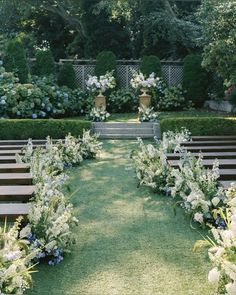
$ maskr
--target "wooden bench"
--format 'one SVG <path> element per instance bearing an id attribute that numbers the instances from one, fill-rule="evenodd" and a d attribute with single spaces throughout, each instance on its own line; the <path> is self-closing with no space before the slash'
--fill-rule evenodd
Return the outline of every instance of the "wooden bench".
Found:
<path id="1" fill-rule="evenodd" d="M 0 156 L 0 163 L 16 163 L 16 156 L 15 156 L 11 155 L 13 156 Z"/>
<path id="2" fill-rule="evenodd" d="M 236 136 L 192 136 L 191 139 L 192 137 L 192 141 L 211 141 L 215 140 L 219 141 L 232 140 L 236 140 Z"/>
<path id="3" fill-rule="evenodd" d="M 6 164 L 0 164 L 0 173 L 26 173 L 30 171 L 30 166 L 29 164 L 19 163 L 10 163 Z"/>
<path id="4" fill-rule="evenodd" d="M 219 167 L 222 169 L 236 169 L 236 159 L 219 159 Z M 206 160 L 203 160 L 202 162 L 205 167 L 210 168 L 211 168 L 215 160 L 216 159 L 210 159 Z M 168 160 L 168 162 L 172 167 L 176 167 L 178 168 L 180 164 L 180 160 Z"/>
<path id="5" fill-rule="evenodd" d="M 3 185 L 32 185 L 32 175 L 29 173 L 0 173 L 0 186 Z"/>
<path id="6" fill-rule="evenodd" d="M 236 152 L 204 152 L 200 154 L 203 156 L 203 159 L 236 159 Z M 179 159 L 181 155 L 182 157 L 183 155 L 184 154 L 177 153 L 167 153 L 166 155 L 169 160 Z M 192 156 L 197 157 L 199 156 L 199 152 L 198 152 L 191 153 Z"/>
<path id="7" fill-rule="evenodd" d="M 28 140 L 0 140 L 0 145 L 17 145 L 24 146 L 28 144 Z M 33 139 L 32 142 L 33 144 L 38 145 L 45 145 L 47 141 L 45 140 L 37 140 Z M 53 139 L 54 144 L 55 143 L 59 141 L 59 139 Z M 63 142 L 66 140 L 62 140 Z"/>
<path id="8" fill-rule="evenodd" d="M 185 147 L 187 151 L 194 152 L 201 152 L 199 151 L 206 152 L 236 152 L 236 145 L 218 146 L 206 146 L 202 145 L 204 146 L 187 146 Z"/>
<path id="9" fill-rule="evenodd" d="M 8 203 L 6 204 L 0 204 L 0 219 L 3 220 L 7 218 L 7 220 L 13 220 L 17 218 L 18 216 L 22 216 L 26 219 L 29 212 L 29 204 L 12 203 Z"/>
<path id="10" fill-rule="evenodd" d="M 29 201 L 29 200 L 33 195 L 35 191 L 35 186 L 30 185 L 26 185 L 18 186 L 10 185 L 12 186 L 0 186 L 0 201 L 9 201 L 13 202 L 14 201 L 19 202 L 24 202 Z"/>
<path id="11" fill-rule="evenodd" d="M 228 140 L 222 141 L 224 140 L 219 140 L 211 141 L 213 140 L 210 140 L 206 141 L 194 141 L 184 142 L 180 145 L 185 146 L 226 146 L 224 145 L 235 146 L 236 144 L 236 140 Z"/>
<path id="12" fill-rule="evenodd" d="M 236 179 L 235 181 L 229 180 L 225 180 L 223 181 L 219 181 L 219 185 L 225 189 L 227 190 L 231 185 L 232 183 L 236 183 Z"/>

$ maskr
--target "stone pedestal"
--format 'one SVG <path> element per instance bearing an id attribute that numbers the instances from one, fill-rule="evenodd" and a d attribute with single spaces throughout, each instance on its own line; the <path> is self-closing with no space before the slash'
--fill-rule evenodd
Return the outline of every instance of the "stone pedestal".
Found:
<path id="1" fill-rule="evenodd" d="M 139 106 L 141 107 L 143 106 L 148 108 L 149 106 L 150 108 L 151 102 L 151 96 L 145 93 L 143 93 L 143 94 L 139 96 Z"/>
<path id="2" fill-rule="evenodd" d="M 105 108 L 106 110 L 106 97 L 100 93 L 99 95 L 95 97 L 95 108 Z"/>

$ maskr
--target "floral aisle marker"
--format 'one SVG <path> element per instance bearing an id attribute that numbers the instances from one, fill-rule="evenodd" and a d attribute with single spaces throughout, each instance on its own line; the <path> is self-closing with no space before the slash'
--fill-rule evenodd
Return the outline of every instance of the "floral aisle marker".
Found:
<path id="1" fill-rule="evenodd" d="M 108 121 L 106 120 L 110 117 L 110 113 L 107 112 L 105 108 L 106 107 L 95 108 L 97 107 L 93 108 L 92 109 L 89 114 L 88 117 L 88 119 L 94 122 L 101 122 Z"/>
<path id="2" fill-rule="evenodd" d="M 159 114 L 156 112 L 155 112 L 153 107 L 147 107 L 143 105 L 142 104 L 140 108 L 139 106 L 139 118 L 140 122 L 157 122 L 159 117 L 158 118 Z"/>
<path id="3" fill-rule="evenodd" d="M 34 183 L 36 190 L 30 206 L 28 218 L 28 224 L 22 228 L 20 224 L 21 219 L 17 220 L 14 226 L 8 231 L 5 229 L 0 228 L 0 294 L 23 294 L 25 290 L 31 287 L 32 281 L 31 274 L 33 265 L 44 261 L 51 265 L 55 265 L 61 262 L 65 254 L 70 252 L 70 247 L 75 241 L 73 234 L 73 227 L 78 224 L 78 220 L 74 215 L 74 210 L 72 205 L 62 191 L 62 188 L 68 179 L 66 169 L 79 164 L 85 159 L 95 158 L 97 154 L 101 149 L 102 144 L 97 141 L 98 135 L 91 135 L 89 131 L 84 131 L 82 137 L 76 138 L 70 135 L 67 136 L 64 141 L 57 141 L 55 144 L 48 136 L 45 148 L 39 147 L 33 150 L 33 145 L 31 139 L 23 150 L 24 156 L 17 156 L 18 162 L 22 162 L 29 163 Z"/>

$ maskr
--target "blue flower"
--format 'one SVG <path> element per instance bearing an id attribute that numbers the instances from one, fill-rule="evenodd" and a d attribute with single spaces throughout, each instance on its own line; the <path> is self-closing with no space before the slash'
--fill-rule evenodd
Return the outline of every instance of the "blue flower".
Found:
<path id="1" fill-rule="evenodd" d="M 37 114 L 33 113 L 32 116 L 33 119 L 37 119 Z"/>
<path id="2" fill-rule="evenodd" d="M 43 104 L 42 102 L 41 107 L 44 108 L 45 106 L 44 102 Z"/>
<path id="3" fill-rule="evenodd" d="M 47 107 L 47 111 L 50 112 L 51 111 L 51 107 Z"/>
<path id="4" fill-rule="evenodd" d="M 18 115 L 16 116 L 18 116 L 22 115 L 21 114 L 20 110 L 19 112 L 18 110 L 16 114 Z"/>

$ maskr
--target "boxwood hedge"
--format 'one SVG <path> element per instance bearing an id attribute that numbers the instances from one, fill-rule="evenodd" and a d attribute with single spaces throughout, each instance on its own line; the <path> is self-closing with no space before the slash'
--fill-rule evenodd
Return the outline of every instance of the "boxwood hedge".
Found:
<path id="1" fill-rule="evenodd" d="M 205 136 L 210 135 L 208 136 L 221 135 L 236 135 L 236 118 L 230 117 L 186 117 L 180 117 L 176 118 L 168 118 L 162 119 L 160 123 L 161 127 L 161 133 L 171 130 L 173 131 L 182 129 L 180 127 L 185 127 L 191 131 L 192 135 Z"/>
<path id="2" fill-rule="evenodd" d="M 69 133 L 75 136 L 82 135 L 83 129 L 87 130 L 91 128 L 91 124 L 89 121 L 75 120 L 51 119 L 38 119 L 34 120 L 30 119 L 11 119 L 7 120 L 3 118 L 0 122 L 0 140 L 21 139 L 26 139 L 30 138 L 35 139 L 43 139 L 50 135 L 53 138 L 63 138 Z"/>

